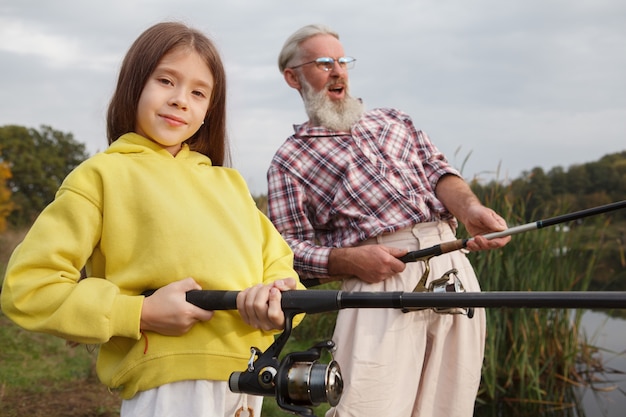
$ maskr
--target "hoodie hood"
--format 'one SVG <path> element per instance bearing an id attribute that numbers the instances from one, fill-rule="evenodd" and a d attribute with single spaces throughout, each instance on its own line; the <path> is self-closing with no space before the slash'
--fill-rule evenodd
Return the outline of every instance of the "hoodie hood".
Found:
<path id="1" fill-rule="evenodd" d="M 187 144 L 183 143 L 181 149 L 176 156 L 172 156 L 172 154 L 157 143 L 136 133 L 128 133 L 121 136 L 110 145 L 108 149 L 103 152 L 106 154 L 135 154 L 156 155 L 168 158 L 172 158 L 180 160 L 186 160 L 197 163 L 199 165 L 205 165 L 212 166 L 211 160 L 205 155 L 191 150 Z"/>

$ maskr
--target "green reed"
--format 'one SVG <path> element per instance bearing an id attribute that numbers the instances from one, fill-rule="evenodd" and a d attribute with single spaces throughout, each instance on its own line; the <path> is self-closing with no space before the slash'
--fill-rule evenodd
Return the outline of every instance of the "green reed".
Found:
<path id="1" fill-rule="evenodd" d="M 487 309 L 487 336 L 481 386 L 477 400 L 477 416 L 495 416 L 537 415 L 544 416 L 584 416 L 577 387 L 591 384 L 589 369 L 597 369 L 597 349 L 590 345 L 579 329 L 583 310 L 553 309 L 525 309 L 504 308 L 500 309 Z M 515 235 L 507 246 L 501 249 L 469 254 L 484 291 L 584 291 L 588 289 L 601 245 L 602 221 L 598 219 L 586 219 L 583 224 L 561 225 Z M 482 196 L 484 202 L 507 219 L 509 226 L 526 223 L 523 202 L 512 203 L 506 199 L 506 189 L 493 188 L 489 196 Z M 563 207 L 548 217 L 568 213 L 567 207 Z M 459 229 L 459 236 L 466 232 Z"/>

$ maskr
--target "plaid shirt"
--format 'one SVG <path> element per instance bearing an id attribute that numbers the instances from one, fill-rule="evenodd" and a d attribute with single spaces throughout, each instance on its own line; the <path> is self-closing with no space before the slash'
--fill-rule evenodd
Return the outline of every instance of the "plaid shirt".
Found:
<path id="1" fill-rule="evenodd" d="M 435 195 L 434 190 L 439 178 L 446 174 L 460 175 L 448 163 L 444 156 L 431 142 L 425 133 L 417 130 L 408 115 L 395 109 L 375 109 L 365 113 L 349 132 L 332 131 L 321 127 L 310 127 L 307 123 L 293 127 L 296 133 L 287 139 L 274 156 L 268 172 L 268 216 L 295 252 L 294 267 L 304 277 L 328 277 L 328 255 L 332 247 L 348 247 L 375 236 L 396 231 L 418 223 L 441 219 L 455 221 Z"/>

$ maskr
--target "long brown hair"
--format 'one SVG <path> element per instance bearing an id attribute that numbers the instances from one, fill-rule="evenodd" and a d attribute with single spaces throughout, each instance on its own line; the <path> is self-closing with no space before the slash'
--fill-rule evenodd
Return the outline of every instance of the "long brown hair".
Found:
<path id="1" fill-rule="evenodd" d="M 122 63 L 116 88 L 108 108 L 107 119 L 107 136 L 109 145 L 124 134 L 135 130 L 138 103 L 145 84 L 163 56 L 175 49 L 185 47 L 194 49 L 205 61 L 214 79 L 214 84 L 209 108 L 205 117 L 205 122 L 193 136 L 186 141 L 192 150 L 205 154 L 212 160 L 213 165 L 219 166 L 231 164 L 226 129 L 226 77 L 222 61 L 215 45 L 204 34 L 181 23 L 175 22 L 161 22 L 147 29 L 137 38 L 128 51 Z"/>

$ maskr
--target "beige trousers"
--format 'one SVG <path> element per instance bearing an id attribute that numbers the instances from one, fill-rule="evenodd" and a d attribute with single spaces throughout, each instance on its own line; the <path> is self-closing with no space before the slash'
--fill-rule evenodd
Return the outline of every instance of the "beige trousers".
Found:
<path id="1" fill-rule="evenodd" d="M 398 309 L 345 309 L 339 311 L 333 338 L 337 346 L 334 357 L 340 365 L 344 382 L 344 391 L 338 406 L 328 411 L 326 417 L 468 417 L 473 415 L 474 404 L 480 382 L 485 340 L 485 314 L 483 309 L 476 309 L 472 320 L 465 315 L 436 313 L 430 309 L 406 313 Z M 455 236 L 448 223 L 439 222 L 422 224 L 364 242 L 414 250 L 429 248 L 441 242 L 454 240 Z M 412 291 L 420 279 L 424 268 L 424 262 L 409 263 L 401 274 L 377 284 L 369 284 L 357 279 L 345 280 L 341 288 L 345 291 Z M 439 278 L 452 268 L 456 268 L 466 291 L 479 292 L 480 288 L 474 272 L 464 253 L 458 251 L 431 258 L 430 262 L 431 270 L 428 282 Z"/>

